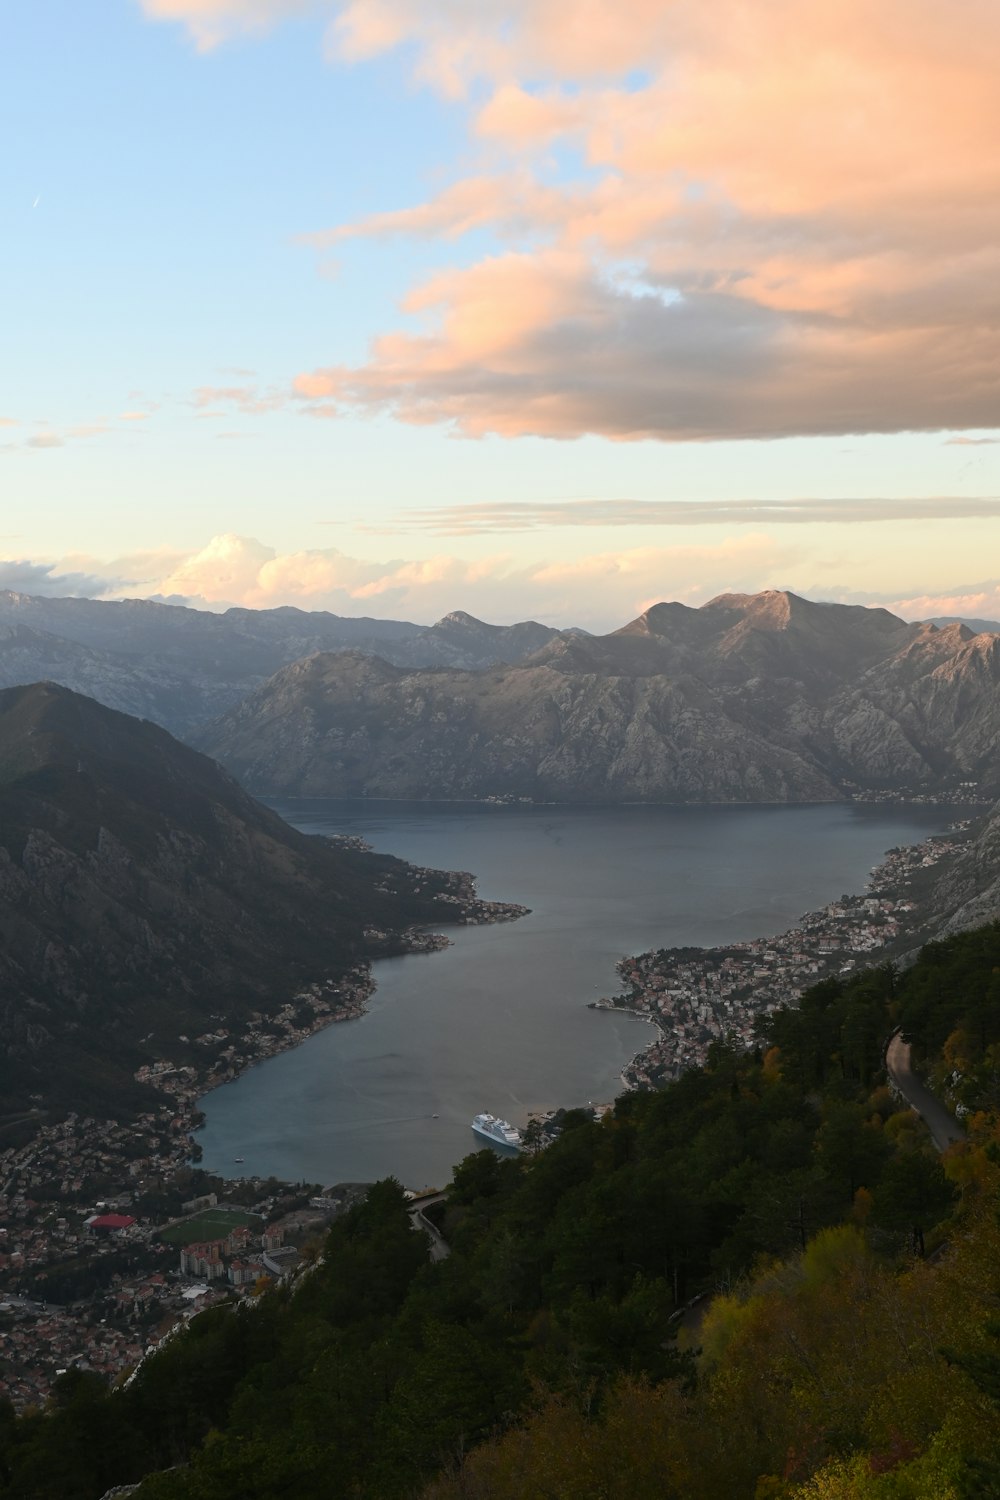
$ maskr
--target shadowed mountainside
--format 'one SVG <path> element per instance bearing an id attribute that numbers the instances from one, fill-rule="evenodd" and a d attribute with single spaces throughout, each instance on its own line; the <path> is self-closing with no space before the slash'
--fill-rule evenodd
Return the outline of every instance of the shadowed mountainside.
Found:
<path id="1" fill-rule="evenodd" d="M 153 725 L 124 716 L 51 683 L 0 691 L 0 1086 L 9 1110 L 35 1095 L 80 1107 L 110 1106 L 137 1095 L 131 1072 L 146 1057 L 138 1041 L 151 1032 L 173 1038 L 213 1016 L 225 1019 L 283 1004 L 304 984 L 340 974 L 374 948 L 365 928 L 396 932 L 412 923 L 447 920 L 455 911 L 435 899 L 446 878 L 420 876 L 399 860 L 337 848 L 326 840 L 300 834 L 246 794 L 221 768 Z"/>

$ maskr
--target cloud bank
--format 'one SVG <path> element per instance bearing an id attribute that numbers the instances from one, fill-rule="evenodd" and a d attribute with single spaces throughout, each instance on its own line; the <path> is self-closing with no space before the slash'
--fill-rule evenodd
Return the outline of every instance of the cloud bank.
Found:
<path id="1" fill-rule="evenodd" d="M 639 613 L 648 603 L 665 596 L 702 600 L 725 589 L 748 590 L 797 561 L 795 552 L 753 532 L 709 544 L 643 546 L 563 560 L 543 559 L 528 564 L 505 553 L 482 559 L 464 559 L 442 554 L 419 558 L 359 559 L 331 547 L 284 553 L 251 537 L 224 533 L 193 554 L 153 554 L 108 560 L 71 558 L 60 563 L 0 562 L 0 586 L 44 595 L 137 596 L 206 608 L 292 606 L 356 616 L 403 617 L 427 624 L 457 608 L 503 623 L 534 616 L 558 624 L 581 623 L 591 628 L 612 628 Z"/>
<path id="2" fill-rule="evenodd" d="M 771 0 L 764 6 L 737 0 L 632 0 L 627 9 L 607 0 L 354 0 L 340 4 L 287 0 L 140 0 L 147 16 L 184 23 L 201 48 L 311 12 L 324 22 L 329 55 L 352 65 L 402 47 L 419 82 L 458 102 L 469 132 L 455 158 L 472 165 L 428 201 L 312 232 L 320 248 L 354 237 L 419 236 L 442 244 L 441 269 L 408 292 L 399 327 L 381 334 L 360 366 L 331 364 L 299 373 L 295 393 L 317 415 L 380 410 L 409 423 L 442 423 L 460 433 L 683 440 L 974 428 L 993 425 L 1000 395 L 1000 139 L 1000 10 L 993 0 L 967 0 L 960 17 L 940 0 Z M 448 244 L 473 229 L 492 233 L 497 248 L 471 263 L 449 264 Z"/>
<path id="3" fill-rule="evenodd" d="M 977 618 L 1000 618 L 1000 579 L 893 599 L 884 593 L 860 593 L 829 582 L 812 588 L 801 583 L 814 565 L 789 534 L 780 541 L 762 531 L 750 530 L 717 542 L 639 546 L 572 557 L 539 559 L 527 564 L 505 553 L 472 560 L 442 554 L 423 558 L 361 559 L 330 547 L 284 553 L 256 539 L 230 533 L 215 537 L 192 553 L 148 553 L 106 560 L 71 557 L 59 563 L 28 561 L 0 562 L 0 587 L 46 596 L 141 597 L 217 610 L 235 606 L 261 609 L 285 606 L 356 616 L 396 617 L 427 624 L 458 608 L 499 624 L 533 617 L 558 626 L 577 624 L 598 631 L 617 628 L 657 601 L 677 599 L 694 607 L 723 592 L 754 592 L 767 587 L 789 587 L 812 598 L 883 605 L 908 619 L 955 614 Z"/>
<path id="4" fill-rule="evenodd" d="M 96 572 L 75 571 L 57 563 L 41 563 L 28 560 L 0 559 L 0 590 L 46 597 L 83 597 L 98 598 L 114 594 L 128 582 L 128 578 L 103 576 Z"/>

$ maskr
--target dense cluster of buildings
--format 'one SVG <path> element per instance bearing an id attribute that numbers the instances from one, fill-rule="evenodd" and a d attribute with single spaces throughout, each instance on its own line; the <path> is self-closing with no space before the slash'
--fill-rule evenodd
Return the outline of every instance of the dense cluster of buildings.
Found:
<path id="1" fill-rule="evenodd" d="M 274 1257 L 284 1251 L 284 1230 L 279 1226 L 266 1227 L 261 1233 L 254 1233 L 247 1225 L 239 1224 L 223 1237 L 207 1240 L 197 1240 L 182 1246 L 180 1253 L 180 1274 L 210 1282 L 224 1280 L 236 1287 L 255 1285 L 263 1278 L 282 1274 L 291 1265 L 279 1263 Z"/>
<path id="2" fill-rule="evenodd" d="M 892 850 L 873 872 L 863 895 L 845 897 L 803 917 L 797 927 L 777 936 L 706 949 L 668 949 L 623 959 L 618 967 L 627 989 L 613 999 L 596 1002 L 599 1008 L 620 1008 L 656 1025 L 656 1038 L 634 1057 L 621 1076 L 628 1087 L 653 1087 L 677 1077 L 686 1069 L 704 1063 L 711 1043 L 728 1038 L 745 1047 L 753 1046 L 757 1017 L 796 1001 L 805 988 L 832 974 L 844 974 L 873 959 L 919 925 L 918 900 L 912 889 L 916 876 L 959 848 L 957 839 L 967 825 L 957 825 L 951 837 L 933 837 L 918 845 Z"/>
<path id="3" fill-rule="evenodd" d="M 241 1197 L 259 1195 L 250 1214 L 233 1205 L 219 1204 L 215 1221 L 232 1211 L 233 1226 L 214 1240 L 204 1238 L 205 1210 L 217 1207 L 215 1193 L 184 1203 L 180 1220 L 149 1212 L 148 1206 L 186 1166 L 192 1142 L 171 1107 L 129 1126 L 72 1115 L 57 1125 L 42 1127 L 30 1146 L 0 1153 L 0 1221 L 0 1392 L 22 1410 L 45 1401 L 55 1375 L 72 1366 L 114 1377 L 138 1363 L 150 1345 L 172 1328 L 219 1300 L 255 1293 L 261 1285 L 287 1276 L 300 1260 L 297 1247 L 329 1222 L 351 1195 L 336 1190 L 286 1211 L 284 1193 L 256 1180 L 240 1183 Z M 108 1200 L 93 1197 L 94 1184 L 115 1180 L 119 1188 Z M 65 1167 L 78 1156 L 80 1162 L 72 1173 Z"/>
<path id="4" fill-rule="evenodd" d="M 43 1402 L 59 1370 L 74 1366 L 113 1376 L 137 1363 L 152 1340 L 215 1301 L 255 1292 L 263 1278 L 273 1281 L 291 1272 L 299 1258 L 296 1246 L 324 1228 L 350 1195 L 335 1190 L 287 1211 L 287 1198 L 272 1185 L 251 1180 L 237 1185 L 259 1219 L 254 1229 L 245 1225 L 246 1213 L 237 1213 L 232 1228 L 214 1243 L 197 1232 L 206 1210 L 217 1207 L 215 1192 L 183 1202 L 173 1183 L 189 1175 L 198 1082 L 192 1074 L 189 1106 L 171 1093 L 160 1108 L 126 1123 L 73 1114 L 55 1124 L 39 1123 L 29 1143 L 0 1152 L 0 1393 L 21 1409 Z M 184 1242 L 188 1222 L 193 1244 Z"/>

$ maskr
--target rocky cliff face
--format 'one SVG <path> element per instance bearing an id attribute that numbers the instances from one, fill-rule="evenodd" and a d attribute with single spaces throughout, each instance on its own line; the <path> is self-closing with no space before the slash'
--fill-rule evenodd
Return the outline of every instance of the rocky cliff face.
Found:
<path id="1" fill-rule="evenodd" d="M 1000 804 L 990 812 L 958 855 L 947 863 L 934 885 L 930 906 L 933 916 L 931 928 L 935 937 L 944 937 L 1000 920 Z"/>
<path id="2" fill-rule="evenodd" d="M 532 621 L 508 627 L 491 626 L 458 611 L 427 628 L 403 621 L 349 618 L 289 608 L 256 611 L 236 608 L 217 614 L 140 599 L 109 602 L 70 598 L 53 599 L 0 591 L 0 687 L 50 680 L 92 696 L 108 706 L 151 719 L 184 737 L 241 699 L 285 665 L 318 651 L 361 650 L 413 668 L 446 665 L 476 670 L 500 661 L 519 661 L 560 634 Z"/>
<path id="3" fill-rule="evenodd" d="M 336 976 L 373 948 L 365 929 L 398 930 L 411 923 L 447 920 L 455 910 L 437 899 L 448 886 L 444 877 L 420 875 L 398 860 L 335 848 L 327 840 L 302 836 L 243 792 L 218 766 L 156 727 L 116 713 L 58 686 L 44 684 L 0 692 L 0 1094 L 4 1112 L 25 1106 L 33 1096 L 115 1113 L 115 1102 L 133 1096 L 132 1071 L 143 1055 L 140 1038 L 203 1031 L 209 1016 L 232 1020 L 285 1003 L 303 984 Z"/>
<path id="4" fill-rule="evenodd" d="M 799 801 L 834 799 L 857 787 L 925 790 L 972 780 L 994 787 L 1000 778 L 996 731 L 1000 728 L 1000 636 L 974 636 L 966 627 L 907 624 L 883 610 L 816 604 L 775 591 L 753 596 L 725 595 L 696 611 L 677 604 L 658 605 L 617 633 L 602 637 L 560 635 L 524 662 L 483 671 L 409 671 L 357 653 L 317 655 L 284 669 L 207 732 L 201 743 L 254 790 L 289 794 L 443 798 L 525 796 L 546 800 Z"/>
<path id="5" fill-rule="evenodd" d="M 219 710 L 210 687 L 176 664 L 106 651 L 15 622 L 0 624 L 0 689 L 49 680 L 91 697 L 122 712 L 187 729 L 212 717 Z M 245 691 L 253 690 L 254 678 L 246 678 Z"/>

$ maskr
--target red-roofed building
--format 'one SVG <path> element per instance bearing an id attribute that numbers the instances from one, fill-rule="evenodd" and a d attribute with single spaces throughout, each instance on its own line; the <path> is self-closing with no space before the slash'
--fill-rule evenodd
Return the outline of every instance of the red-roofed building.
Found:
<path id="1" fill-rule="evenodd" d="M 95 1234 L 110 1234 L 120 1232 L 133 1226 L 137 1222 L 134 1218 L 126 1215 L 113 1214 L 95 1215 L 86 1220 L 86 1226 Z"/>

